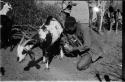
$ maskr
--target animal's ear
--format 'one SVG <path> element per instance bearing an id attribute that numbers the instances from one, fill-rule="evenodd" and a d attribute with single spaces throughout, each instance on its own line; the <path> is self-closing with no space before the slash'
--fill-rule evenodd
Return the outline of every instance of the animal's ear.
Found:
<path id="1" fill-rule="evenodd" d="M 51 20 L 52 20 L 53 17 L 52 16 L 48 16 L 46 21 L 45 24 L 45 25 L 49 25 Z"/>

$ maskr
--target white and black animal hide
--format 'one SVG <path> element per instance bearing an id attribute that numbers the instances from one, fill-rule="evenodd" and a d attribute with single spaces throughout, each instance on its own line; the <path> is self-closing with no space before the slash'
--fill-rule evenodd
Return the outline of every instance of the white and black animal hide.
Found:
<path id="1" fill-rule="evenodd" d="M 38 34 L 39 32 L 39 36 L 41 40 L 48 41 L 47 38 L 51 39 L 52 40 L 51 43 L 52 45 L 57 39 L 58 41 L 58 39 L 63 31 L 63 29 L 61 25 L 56 19 L 51 16 L 50 15 L 47 19 L 46 23 L 42 25 L 41 29 L 40 27 Z M 50 42 L 50 41 L 49 40 L 49 42 Z"/>

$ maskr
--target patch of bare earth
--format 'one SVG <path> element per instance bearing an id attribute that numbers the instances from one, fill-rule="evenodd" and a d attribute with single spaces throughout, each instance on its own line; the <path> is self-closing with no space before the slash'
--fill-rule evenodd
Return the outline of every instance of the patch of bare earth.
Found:
<path id="1" fill-rule="evenodd" d="M 100 44 L 100 49 L 103 49 L 101 50 L 105 52 L 100 55 L 104 58 L 101 59 L 91 66 L 92 67 L 92 71 L 90 71 L 94 74 L 99 73 L 102 79 L 104 79 L 104 75 L 109 75 L 110 79 L 116 81 L 122 80 L 122 33 L 120 30 L 118 34 L 117 35 L 114 31 L 110 32 L 107 31 L 97 39 L 99 41 L 96 41 L 96 44 L 100 43 L 101 45 Z M 94 38 L 96 37 L 95 35 Z M 95 45 L 94 43 L 93 45 Z"/>

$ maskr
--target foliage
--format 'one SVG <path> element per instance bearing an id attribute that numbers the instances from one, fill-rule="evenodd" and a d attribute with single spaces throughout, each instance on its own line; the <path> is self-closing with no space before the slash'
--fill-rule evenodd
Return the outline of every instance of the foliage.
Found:
<path id="1" fill-rule="evenodd" d="M 43 21 L 47 18 L 47 16 L 51 15 L 55 17 L 59 18 L 59 15 L 58 14 L 60 9 L 59 9 L 57 5 L 49 4 L 45 4 L 41 2 L 40 6 L 42 7 L 37 7 L 37 3 L 36 5 L 34 0 L 7 0 L 5 1 L 10 2 L 13 8 L 13 10 L 7 15 L 10 16 L 11 19 L 13 19 L 15 24 L 24 25 L 24 24 L 27 25 L 27 24 L 29 25 L 38 26 L 42 25 Z"/>

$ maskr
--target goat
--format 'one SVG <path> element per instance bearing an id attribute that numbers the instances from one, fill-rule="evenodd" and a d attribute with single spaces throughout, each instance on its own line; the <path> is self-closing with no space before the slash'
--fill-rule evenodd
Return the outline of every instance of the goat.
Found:
<path id="1" fill-rule="evenodd" d="M 59 21 L 55 18 L 51 16 L 49 16 L 44 24 L 41 26 L 40 27 L 37 34 L 33 37 L 31 39 L 27 40 L 26 40 L 23 44 L 21 40 L 21 42 L 18 46 L 17 51 L 17 60 L 18 62 L 22 62 L 25 58 L 27 54 L 27 51 L 31 51 L 33 48 L 38 47 L 43 50 L 43 63 L 44 61 L 46 63 L 46 67 L 48 70 L 49 66 L 49 65 L 56 53 L 57 55 L 60 50 L 61 57 L 63 57 L 63 54 L 62 47 L 60 47 L 60 39 L 62 35 L 63 29 L 63 27 Z"/>

